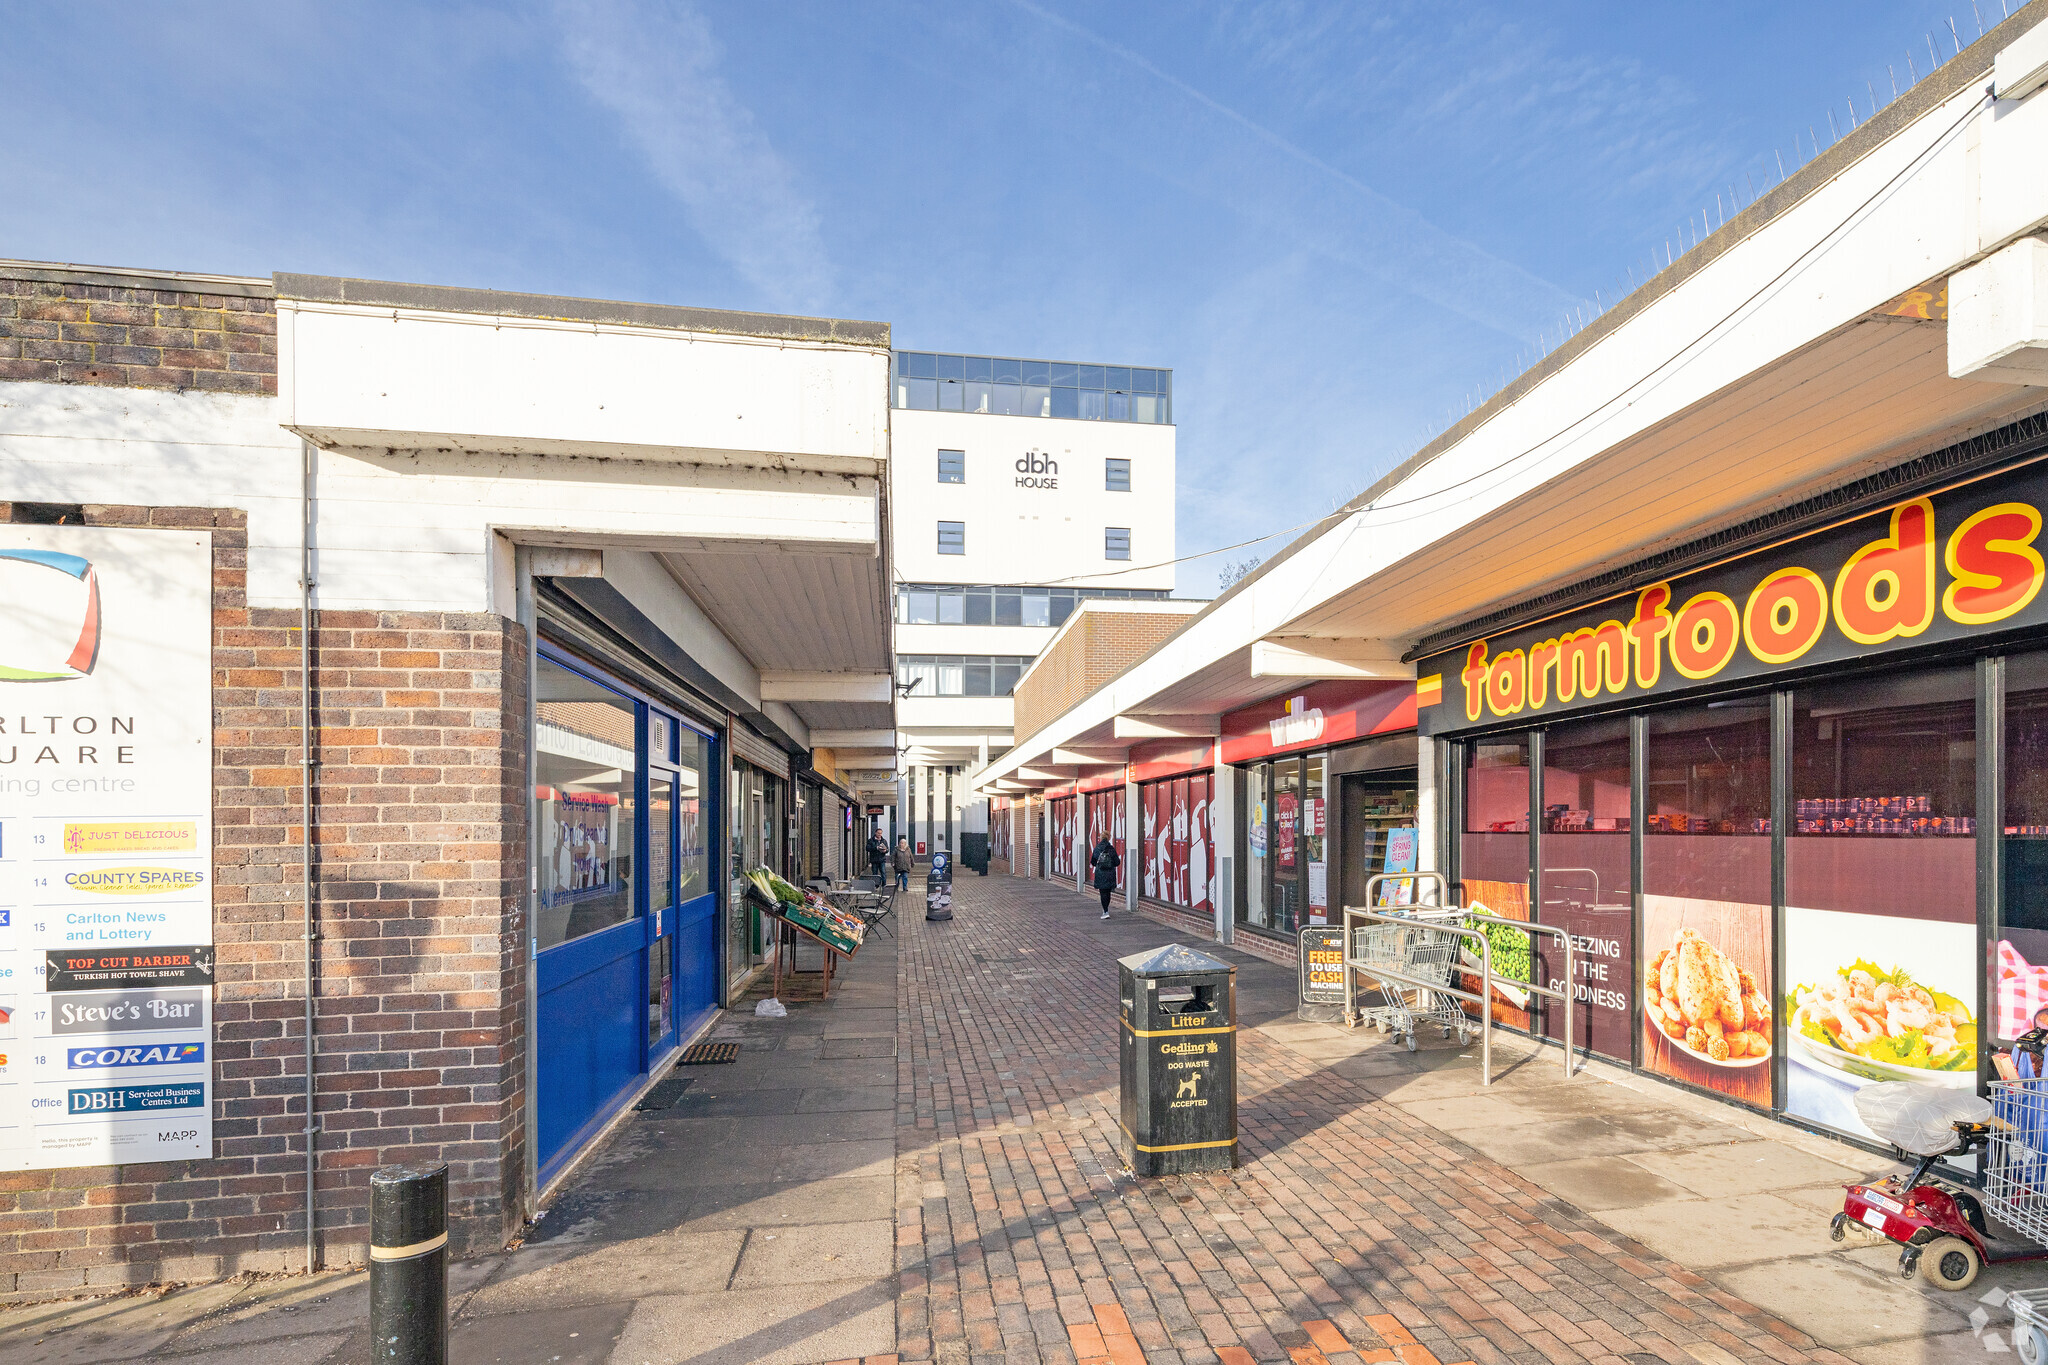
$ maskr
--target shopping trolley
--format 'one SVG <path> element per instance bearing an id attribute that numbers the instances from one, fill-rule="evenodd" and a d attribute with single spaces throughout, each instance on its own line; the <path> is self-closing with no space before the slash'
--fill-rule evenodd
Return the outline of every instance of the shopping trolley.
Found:
<path id="1" fill-rule="evenodd" d="M 1404 1040 L 1409 1051 L 1417 1050 L 1417 1028 L 1424 1024 L 1437 1024 L 1447 1039 L 1455 1034 L 1462 1047 L 1476 1029 L 1459 999 L 1451 993 L 1453 973 L 1458 970 L 1463 910 L 1448 906 L 1404 906 L 1387 910 L 1400 924 L 1381 923 L 1353 931 L 1353 953 L 1365 975 L 1373 977 L 1378 1003 L 1357 1008 L 1352 1024 L 1367 1023 Z M 1373 904 L 1378 882 L 1398 879 L 1397 875 L 1378 874 L 1367 881 L 1366 900 Z M 1401 980 L 1373 974 L 1375 965 Z"/>

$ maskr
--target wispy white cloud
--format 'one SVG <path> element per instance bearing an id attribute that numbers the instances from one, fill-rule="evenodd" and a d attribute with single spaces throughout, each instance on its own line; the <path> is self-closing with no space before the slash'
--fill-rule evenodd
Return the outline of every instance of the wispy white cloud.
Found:
<path id="1" fill-rule="evenodd" d="M 833 296 L 833 276 L 816 209 L 787 163 L 719 73 L 721 51 L 703 16 L 693 6 L 616 0 L 558 0 L 556 9 L 564 34 L 564 54 L 573 73 L 594 101 L 617 116 L 627 139 L 641 152 L 660 184 L 680 203 L 690 228 L 774 309 L 821 311 Z"/>
<path id="2" fill-rule="evenodd" d="M 1147 162 L 1156 174 L 1272 232 L 1277 243 L 1312 250 L 1326 260 L 1414 295 L 1470 321 L 1523 341 L 1533 341 L 1582 299 L 1446 230 L 1413 209 L 1156 65 L 1145 57 L 1030 0 L 1012 1 L 1037 19 L 1083 40 L 1121 65 L 1123 79 L 1105 80 L 1095 94 L 1125 144 L 1169 150 Z"/>

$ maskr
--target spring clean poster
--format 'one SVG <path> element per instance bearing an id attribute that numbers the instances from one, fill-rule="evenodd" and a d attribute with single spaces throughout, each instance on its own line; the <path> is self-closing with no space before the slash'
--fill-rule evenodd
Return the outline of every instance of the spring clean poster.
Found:
<path id="1" fill-rule="evenodd" d="M 0 870 L 0 1169 L 88 1166 L 210 1156 L 213 971 L 211 829 L 211 543 L 203 531 L 0 525 Z"/>

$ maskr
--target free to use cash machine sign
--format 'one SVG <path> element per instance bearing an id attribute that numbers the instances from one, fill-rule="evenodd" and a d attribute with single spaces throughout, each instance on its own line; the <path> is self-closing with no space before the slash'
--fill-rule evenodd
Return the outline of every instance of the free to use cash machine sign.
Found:
<path id="1" fill-rule="evenodd" d="M 211 544 L 205 532 L 0 525 L 0 865 L 0 1169 L 99 1165 L 210 1156 L 212 941 L 210 726 Z"/>

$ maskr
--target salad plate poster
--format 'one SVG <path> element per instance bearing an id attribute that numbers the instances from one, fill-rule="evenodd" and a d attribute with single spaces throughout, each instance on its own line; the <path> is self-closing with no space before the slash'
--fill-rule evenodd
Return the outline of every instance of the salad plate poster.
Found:
<path id="1" fill-rule="evenodd" d="M 1860 1120 L 1853 1105 L 1854 1092 L 1869 1084 L 1896 1079 L 1975 1093 L 1978 1032 L 1974 900 L 1959 897 L 1957 920 L 1788 906 L 1785 915 L 1784 1035 L 1788 1054 L 1786 1108 L 1789 1113 L 1847 1133 L 1880 1141 Z"/>
<path id="2" fill-rule="evenodd" d="M 210 738 L 211 544 L 204 532 L 0 525 L 0 887 L 0 1169 L 73 1167 L 205 1157 L 211 1154 L 210 1006 L 213 981 Z"/>

